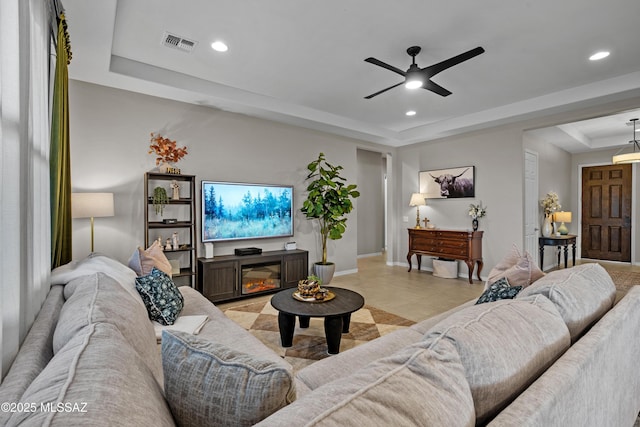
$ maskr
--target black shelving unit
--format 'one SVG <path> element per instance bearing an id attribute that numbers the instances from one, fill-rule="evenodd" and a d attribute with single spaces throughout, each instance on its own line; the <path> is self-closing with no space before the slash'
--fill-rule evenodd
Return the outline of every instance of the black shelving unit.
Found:
<path id="1" fill-rule="evenodd" d="M 187 285 L 195 288 L 197 283 L 196 274 L 197 245 L 196 226 L 196 200 L 195 175 L 169 174 L 164 173 L 146 172 L 144 182 L 144 190 L 146 205 L 144 211 L 145 247 L 149 247 L 159 236 L 164 246 L 166 239 L 171 237 L 174 232 L 178 233 L 179 241 L 178 249 L 164 250 L 168 260 L 178 260 L 180 264 L 180 273 L 173 273 L 173 278 L 177 285 Z M 159 186 L 164 187 L 167 191 L 169 198 L 162 215 L 155 214 L 152 198 L 153 190 Z M 174 179 L 180 186 L 180 198 L 176 200 L 172 199 L 172 191 L 170 184 Z M 173 223 L 166 223 L 162 220 L 169 218 L 178 219 Z"/>

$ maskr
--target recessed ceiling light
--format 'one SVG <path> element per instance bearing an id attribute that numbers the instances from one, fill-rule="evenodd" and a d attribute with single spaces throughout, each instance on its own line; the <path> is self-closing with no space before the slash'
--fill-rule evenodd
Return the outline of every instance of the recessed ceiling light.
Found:
<path id="1" fill-rule="evenodd" d="M 220 41 L 216 41 L 211 44 L 212 49 L 219 52 L 226 52 L 228 49 L 228 47 L 224 42 Z"/>
<path id="2" fill-rule="evenodd" d="M 416 115 L 416 111 L 412 110 L 408 111 L 405 114 L 408 116 L 412 116 Z"/>
<path id="3" fill-rule="evenodd" d="M 610 52 L 606 51 L 600 51 L 590 56 L 589 59 L 593 61 L 599 60 L 608 57 L 610 54 Z"/>

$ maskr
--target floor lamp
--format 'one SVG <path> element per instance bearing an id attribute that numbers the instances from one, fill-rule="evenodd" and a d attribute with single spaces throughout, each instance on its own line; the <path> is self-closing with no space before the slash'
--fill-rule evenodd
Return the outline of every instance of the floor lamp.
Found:
<path id="1" fill-rule="evenodd" d="M 72 218 L 90 218 L 91 230 L 91 252 L 94 253 L 94 217 L 110 217 L 114 216 L 114 204 L 113 193 L 72 193 Z"/>

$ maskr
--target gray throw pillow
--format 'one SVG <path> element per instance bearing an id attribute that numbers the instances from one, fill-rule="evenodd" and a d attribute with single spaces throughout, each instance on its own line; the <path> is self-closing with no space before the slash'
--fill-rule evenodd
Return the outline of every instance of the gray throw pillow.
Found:
<path id="1" fill-rule="evenodd" d="M 164 330 L 162 338 L 162 353 L 165 395 L 176 423 L 181 426 L 251 426 L 295 400 L 296 394 L 293 368 L 285 361 L 274 361 L 250 355 L 211 341 L 205 341 L 193 335 L 182 332 Z"/>
<path id="2" fill-rule="evenodd" d="M 164 325 L 173 325 L 183 308 L 184 302 L 183 297 L 175 284 L 167 274 L 154 267 L 151 273 L 145 276 L 136 278 L 136 288 L 140 294 L 149 314 L 149 318 L 158 322 Z"/>

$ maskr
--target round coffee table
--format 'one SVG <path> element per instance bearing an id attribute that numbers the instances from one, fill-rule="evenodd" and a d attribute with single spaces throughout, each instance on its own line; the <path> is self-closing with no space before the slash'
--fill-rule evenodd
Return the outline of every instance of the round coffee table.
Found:
<path id="1" fill-rule="evenodd" d="M 297 300 L 292 297 L 297 288 L 290 288 L 279 292 L 272 297 L 271 304 L 278 312 L 278 321 L 282 347 L 292 347 L 296 316 L 299 316 L 300 328 L 308 328 L 310 317 L 317 317 L 324 318 L 324 326 L 329 355 L 339 353 L 341 334 L 349 332 L 351 314 L 364 306 L 364 298 L 356 292 L 346 289 L 335 287 L 327 287 L 328 290 L 335 294 L 335 298 L 328 301 L 306 302 Z"/>

